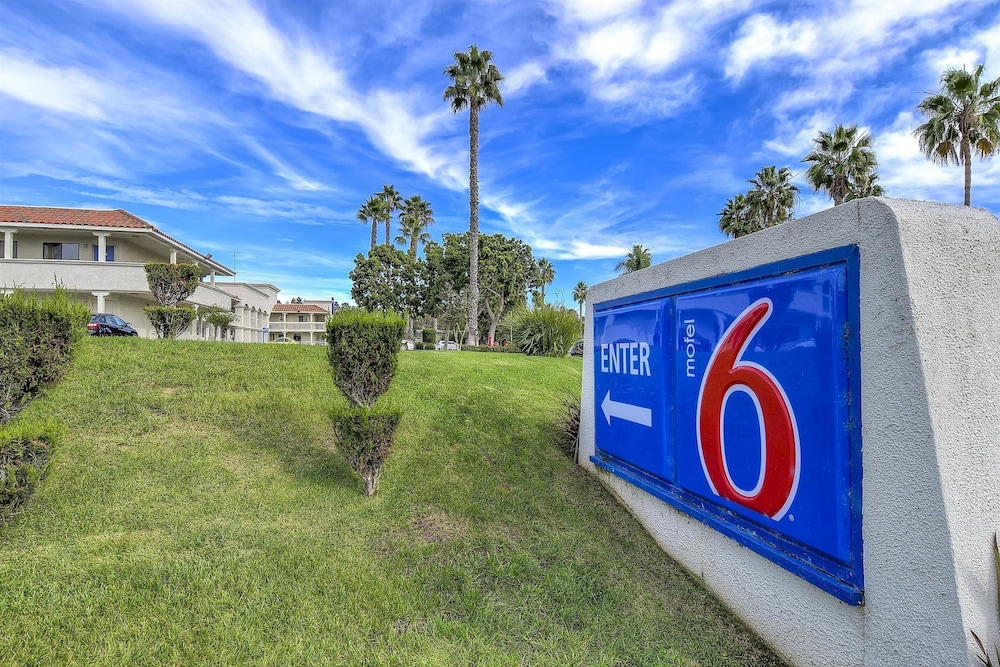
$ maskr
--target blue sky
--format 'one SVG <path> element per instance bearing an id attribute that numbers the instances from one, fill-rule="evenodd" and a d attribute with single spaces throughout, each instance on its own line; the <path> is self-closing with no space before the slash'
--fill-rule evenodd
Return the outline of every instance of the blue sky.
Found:
<path id="1" fill-rule="evenodd" d="M 235 267 L 241 280 L 274 283 L 289 297 L 348 299 L 354 256 L 368 250 L 370 230 L 354 218 L 364 199 L 387 184 L 430 201 L 435 212 L 432 236 L 468 229 L 468 115 L 454 115 L 442 98 L 452 54 L 473 44 L 490 51 L 504 75 L 504 107 L 490 106 L 481 116 L 481 230 L 520 237 L 555 265 L 556 279 L 547 292 L 570 305 L 577 281 L 593 284 L 614 277 L 614 266 L 634 243 L 648 246 L 656 263 L 723 241 L 715 215 L 762 165 L 788 166 L 802 190 L 796 218 L 827 208 L 832 202 L 805 185 L 801 160 L 817 132 L 853 122 L 870 131 L 888 196 L 962 203 L 962 169 L 931 164 L 919 152 L 911 131 L 921 122 L 914 109 L 946 67 L 986 63 L 988 78 L 1000 77 L 1000 1 L 945 0 L 752 2 L 748 0 L 512 0 L 469 2 L 406 0 L 3 0 L 0 4 L 0 203 L 126 209 L 193 247 Z M 1000 158 L 973 164 L 973 203 L 1000 215 Z"/>

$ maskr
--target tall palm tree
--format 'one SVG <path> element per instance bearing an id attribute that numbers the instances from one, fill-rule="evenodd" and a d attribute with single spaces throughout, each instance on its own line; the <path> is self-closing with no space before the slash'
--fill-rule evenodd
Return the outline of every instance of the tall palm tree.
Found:
<path id="1" fill-rule="evenodd" d="M 616 265 L 615 271 L 622 274 L 634 272 L 651 266 L 651 255 L 649 249 L 644 248 L 641 244 L 636 244 L 627 254 L 625 258 Z"/>
<path id="2" fill-rule="evenodd" d="M 813 141 L 814 149 L 801 161 L 811 163 L 806 173 L 806 180 L 814 191 L 825 190 L 833 200 L 835 206 L 843 204 L 855 183 L 870 180 L 877 168 L 877 161 L 874 153 L 870 146 L 870 136 L 865 132 L 860 132 L 857 126 L 853 124 L 847 127 L 838 123 L 832 133 L 821 131 Z"/>
<path id="3" fill-rule="evenodd" d="M 503 100 L 499 86 L 504 77 L 492 61 L 492 53 L 487 50 L 481 51 L 473 44 L 466 52 L 454 52 L 454 62 L 443 71 L 451 80 L 451 84 L 444 90 L 443 99 L 450 102 L 451 110 L 456 113 L 468 108 L 469 112 L 470 159 L 470 237 L 469 241 L 470 265 L 469 322 L 478 322 L 479 304 L 479 273 L 478 269 L 479 247 L 479 230 L 478 219 L 479 197 L 478 170 L 479 112 L 492 101 L 502 107 Z M 478 328 L 470 325 L 467 343 L 475 345 L 478 341 Z"/>
<path id="4" fill-rule="evenodd" d="M 872 172 L 865 177 L 857 179 L 849 186 L 846 201 L 851 201 L 857 199 L 868 197 L 880 197 L 885 195 L 885 190 L 877 181 L 880 176 L 876 173 Z"/>
<path id="5" fill-rule="evenodd" d="M 385 227 L 385 245 L 390 246 L 390 224 L 393 212 L 401 208 L 403 201 L 402 197 L 396 190 L 393 185 L 384 185 L 383 190 L 375 195 L 384 203 L 383 216 L 383 220 Z"/>
<path id="6" fill-rule="evenodd" d="M 584 281 L 578 282 L 573 291 L 573 295 L 574 301 L 578 303 L 579 313 L 580 318 L 583 319 L 583 305 L 586 300 L 587 294 L 589 287 Z"/>
<path id="7" fill-rule="evenodd" d="M 546 285 L 551 283 L 554 279 L 555 273 L 554 267 L 549 260 L 542 258 L 536 262 L 536 273 L 541 293 L 540 304 L 544 304 L 545 298 Z"/>
<path id="8" fill-rule="evenodd" d="M 430 207 L 430 203 L 423 199 L 418 195 L 414 195 L 403 202 L 400 217 L 400 236 L 396 237 L 395 242 L 399 244 L 409 244 L 408 254 L 415 259 L 417 252 L 418 242 L 427 243 L 432 239 L 424 230 L 434 223 L 434 212 Z"/>
<path id="9" fill-rule="evenodd" d="M 753 218 L 754 211 L 752 210 L 746 194 L 738 194 L 727 200 L 724 209 L 719 214 L 719 229 L 727 236 L 733 238 L 739 237 L 753 232 L 760 228 L 759 222 Z"/>
<path id="10" fill-rule="evenodd" d="M 771 227 L 785 222 L 791 219 L 798 191 L 798 187 L 791 183 L 791 171 L 785 167 L 778 169 L 773 165 L 762 168 L 754 177 L 748 181 L 752 186 L 747 194 L 747 198 L 751 211 L 751 218 L 755 218 L 761 228 Z"/>
<path id="11" fill-rule="evenodd" d="M 915 130 L 921 150 L 933 163 L 965 165 L 964 205 L 971 206 L 971 163 L 973 152 L 983 160 L 994 154 L 1000 141 L 1000 78 L 981 83 L 984 65 L 980 64 L 970 72 L 963 69 L 948 68 L 941 76 L 941 91 L 925 98 L 916 108 L 929 118 Z"/>
<path id="12" fill-rule="evenodd" d="M 371 222 L 371 250 L 373 250 L 377 244 L 377 227 L 378 223 L 382 218 L 382 204 L 376 195 L 372 195 L 366 201 L 358 210 L 356 215 L 356 219 L 364 224 Z"/>

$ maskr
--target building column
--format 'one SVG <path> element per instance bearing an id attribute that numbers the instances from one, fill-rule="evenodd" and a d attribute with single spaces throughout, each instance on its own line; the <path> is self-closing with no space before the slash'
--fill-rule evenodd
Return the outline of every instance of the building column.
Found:
<path id="1" fill-rule="evenodd" d="M 210 275 L 210 285 L 214 287 L 216 283 L 216 272 L 215 270 L 211 270 Z"/>
<path id="2" fill-rule="evenodd" d="M 106 262 L 107 246 L 107 238 L 110 233 L 102 232 L 92 232 L 98 238 L 97 261 L 100 262 Z"/>
<path id="3" fill-rule="evenodd" d="M 101 313 L 105 312 L 105 297 L 110 295 L 110 291 L 92 291 L 91 294 L 97 298 L 96 313 Z"/>
<path id="4" fill-rule="evenodd" d="M 3 229 L 4 241 L 4 250 L 3 259 L 10 259 L 14 258 L 13 245 L 13 236 L 16 230 L 14 229 Z"/>
<path id="5" fill-rule="evenodd" d="M 176 264 L 177 262 L 177 251 L 175 250 L 171 250 L 170 253 L 170 258 L 169 263 L 172 264 Z"/>

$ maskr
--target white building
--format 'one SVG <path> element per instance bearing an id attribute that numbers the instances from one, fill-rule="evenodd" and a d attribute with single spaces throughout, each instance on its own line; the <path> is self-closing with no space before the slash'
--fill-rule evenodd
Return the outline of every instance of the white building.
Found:
<path id="1" fill-rule="evenodd" d="M 263 329 L 267 326 L 271 308 L 279 290 L 272 285 L 216 282 L 216 277 L 232 277 L 236 274 L 228 267 L 168 236 L 149 223 L 123 210 L 96 210 L 23 206 L 0 206 L 0 290 L 9 291 L 16 287 L 44 294 L 61 285 L 72 292 L 95 313 L 105 312 L 116 314 L 132 324 L 143 337 L 155 337 L 154 331 L 142 309 L 156 304 L 148 287 L 144 265 L 148 262 L 193 263 L 202 268 L 202 282 L 184 305 L 220 307 L 238 314 L 230 339 L 254 343 L 266 340 Z M 182 339 L 214 338 L 216 333 L 199 320 L 183 334 Z"/>
<path id="2" fill-rule="evenodd" d="M 269 330 L 269 339 L 274 340 L 280 337 L 284 337 L 299 343 L 313 345 L 326 343 L 325 334 L 325 324 L 330 312 L 331 301 L 323 301 L 309 300 L 302 303 L 274 304 L 270 315 Z"/>

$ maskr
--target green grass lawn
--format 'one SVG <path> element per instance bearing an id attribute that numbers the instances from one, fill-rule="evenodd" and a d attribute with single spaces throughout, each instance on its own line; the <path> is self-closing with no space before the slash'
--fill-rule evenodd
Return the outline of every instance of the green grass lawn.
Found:
<path id="1" fill-rule="evenodd" d="M 50 473 L 18 517 L 0 529 L 0 665 L 70 664 L 645 665 L 775 665 L 781 662 L 693 578 L 665 556 L 634 519 L 597 483 L 558 450 L 550 427 L 560 399 L 580 388 L 581 360 L 458 352 L 403 352 L 394 386 L 383 399 L 405 412 L 377 497 L 365 499 L 362 483 L 336 451 L 328 411 L 340 402 L 329 373 L 324 347 L 88 339 L 61 383 L 19 418 L 58 418 L 67 428 Z"/>

